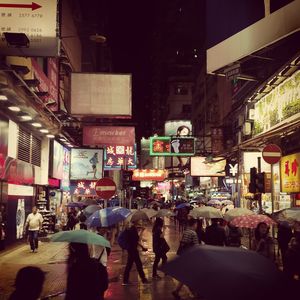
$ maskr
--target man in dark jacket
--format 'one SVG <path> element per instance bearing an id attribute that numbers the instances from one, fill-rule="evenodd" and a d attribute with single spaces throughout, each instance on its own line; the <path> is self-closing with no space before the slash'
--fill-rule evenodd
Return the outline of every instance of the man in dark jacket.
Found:
<path id="1" fill-rule="evenodd" d="M 226 236 L 224 228 L 219 225 L 219 220 L 217 219 L 210 219 L 212 220 L 212 224 L 206 228 L 205 237 L 205 243 L 209 245 L 220 246 L 225 246 L 226 240 Z"/>
<path id="2" fill-rule="evenodd" d="M 129 228 L 127 237 L 128 239 L 128 246 L 129 246 L 127 250 L 128 254 L 127 262 L 124 273 L 123 281 L 123 285 L 128 285 L 130 284 L 129 279 L 129 274 L 133 264 L 134 262 L 136 265 L 136 267 L 140 277 L 141 278 L 143 283 L 147 285 L 148 281 L 143 270 L 142 263 L 139 254 L 138 250 L 138 246 L 139 246 L 143 249 L 141 250 L 147 251 L 147 249 L 142 246 L 139 241 L 140 237 L 139 238 L 138 228 L 141 228 L 138 222 L 133 222 L 133 225 Z"/>

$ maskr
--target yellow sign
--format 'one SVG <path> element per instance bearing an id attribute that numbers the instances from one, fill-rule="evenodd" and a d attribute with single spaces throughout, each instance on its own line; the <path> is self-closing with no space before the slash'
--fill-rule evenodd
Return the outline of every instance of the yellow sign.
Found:
<path id="1" fill-rule="evenodd" d="M 281 191 L 284 192 L 291 193 L 296 192 L 300 192 L 300 153 L 295 153 L 297 154 L 294 154 L 282 157 L 280 164 L 281 182 Z"/>

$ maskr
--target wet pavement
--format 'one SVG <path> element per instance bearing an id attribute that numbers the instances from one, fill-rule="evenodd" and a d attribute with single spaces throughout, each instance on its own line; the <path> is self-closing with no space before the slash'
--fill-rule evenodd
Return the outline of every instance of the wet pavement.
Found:
<path id="1" fill-rule="evenodd" d="M 30 265 L 40 267 L 43 271 L 47 272 L 46 279 L 42 293 L 42 297 L 62 292 L 65 290 L 66 282 L 66 260 L 68 251 L 67 244 L 61 243 L 41 242 L 38 253 L 30 253 L 29 245 L 25 244 L 0 254 L 0 300 L 8 299 L 8 297 L 13 290 L 13 283 L 18 270 L 25 266 Z M 169 300 L 174 299 L 171 293 L 175 288 L 177 284 L 176 280 L 159 272 L 162 277 L 160 280 L 152 280 L 152 267 L 154 259 L 154 255 L 152 248 L 151 226 L 148 226 L 143 235 L 143 244 L 148 247 L 148 252 L 141 252 L 141 256 L 145 273 L 151 282 L 149 285 L 143 285 L 138 276 L 134 265 L 130 274 L 130 279 L 134 284 L 131 286 L 122 286 L 122 279 L 123 273 L 126 263 L 126 258 L 127 254 L 121 250 L 117 243 L 113 246 L 111 254 L 109 258 L 108 267 L 110 281 L 109 288 L 106 292 L 105 299 L 117 300 L 124 299 L 133 299 L 152 300 L 162 299 Z M 180 237 L 180 233 L 176 231 L 173 224 L 167 218 L 165 236 L 171 248 L 168 254 L 169 258 L 174 257 L 177 249 Z M 184 288 L 181 293 L 183 299 L 192 299 L 193 297 L 187 288 Z M 51 298 L 53 299 L 64 299 L 64 294 Z"/>

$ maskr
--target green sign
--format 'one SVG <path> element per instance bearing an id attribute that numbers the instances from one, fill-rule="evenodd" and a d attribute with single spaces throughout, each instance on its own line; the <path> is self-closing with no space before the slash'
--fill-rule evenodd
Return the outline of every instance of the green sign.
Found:
<path id="1" fill-rule="evenodd" d="M 195 141 L 194 137 L 150 137 L 150 155 L 153 156 L 193 156 L 195 153 Z"/>

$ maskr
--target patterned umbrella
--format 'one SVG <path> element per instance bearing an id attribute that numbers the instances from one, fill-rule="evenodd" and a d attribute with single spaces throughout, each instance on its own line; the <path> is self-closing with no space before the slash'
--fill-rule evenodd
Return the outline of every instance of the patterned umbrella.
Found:
<path id="1" fill-rule="evenodd" d="M 276 224 L 276 222 L 272 220 L 272 219 L 265 215 L 258 214 L 254 214 L 250 215 L 245 215 L 234 218 L 231 222 L 231 224 L 237 227 L 250 228 L 256 228 L 259 223 L 262 222 L 263 222 L 270 226 Z"/>
<path id="2" fill-rule="evenodd" d="M 221 201 L 216 199 L 212 199 L 208 201 L 207 204 L 210 205 L 220 205 L 221 203 Z"/>
<path id="3" fill-rule="evenodd" d="M 234 208 L 228 211 L 224 214 L 224 218 L 226 221 L 230 221 L 237 217 L 246 215 L 250 215 L 254 214 L 254 212 L 248 209 L 244 208 Z"/>

